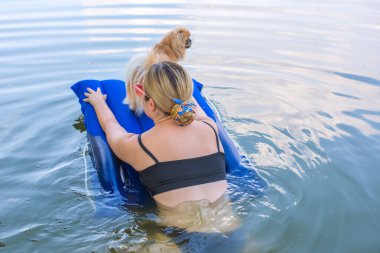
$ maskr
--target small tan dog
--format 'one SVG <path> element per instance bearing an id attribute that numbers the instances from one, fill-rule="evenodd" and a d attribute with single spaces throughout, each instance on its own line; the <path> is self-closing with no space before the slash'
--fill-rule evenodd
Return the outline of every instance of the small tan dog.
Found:
<path id="1" fill-rule="evenodd" d="M 127 97 L 124 102 L 129 104 L 130 109 L 135 111 L 138 116 L 143 112 L 142 105 L 142 100 L 136 95 L 134 85 L 142 82 L 147 69 L 153 64 L 164 61 L 169 61 L 177 63 L 185 57 L 186 49 L 190 47 L 192 43 L 189 30 L 180 26 L 166 34 L 161 41 L 154 46 L 147 56 L 137 55 L 135 56 L 128 62 L 126 70 L 126 81 L 125 81 L 127 93 Z"/>

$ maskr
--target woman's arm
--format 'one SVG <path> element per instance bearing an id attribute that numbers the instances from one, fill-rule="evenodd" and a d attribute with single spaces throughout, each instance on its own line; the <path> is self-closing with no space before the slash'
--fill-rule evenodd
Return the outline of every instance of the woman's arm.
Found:
<path id="1" fill-rule="evenodd" d="M 122 160 L 128 162 L 129 158 L 127 155 L 131 152 L 127 151 L 131 144 L 135 134 L 129 133 L 122 127 L 120 125 L 112 112 L 109 108 L 105 101 L 106 99 L 106 95 L 103 95 L 99 87 L 96 92 L 90 88 L 87 89 L 89 93 L 84 93 L 86 97 L 83 101 L 88 102 L 94 107 L 99 122 L 102 128 L 106 135 L 107 140 L 111 148 L 116 155 L 118 157 Z"/>

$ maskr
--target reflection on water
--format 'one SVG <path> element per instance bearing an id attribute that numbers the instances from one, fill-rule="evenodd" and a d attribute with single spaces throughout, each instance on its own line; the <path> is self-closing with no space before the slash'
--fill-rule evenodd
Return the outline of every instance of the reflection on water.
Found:
<path id="1" fill-rule="evenodd" d="M 204 92 L 221 113 L 224 126 L 270 184 L 269 190 L 260 198 L 252 197 L 239 183 L 239 178 L 232 178 L 231 190 L 234 210 L 243 224 L 241 233 L 250 236 L 244 245 L 246 252 L 379 252 L 380 225 L 377 216 L 379 212 L 379 176 L 380 130 L 379 39 L 380 6 L 377 1 L 364 0 L 306 2 L 294 1 L 178 1 L 174 0 L 156 1 L 93 0 L 75 1 L 18 0 L 0 3 L 0 46 L 1 106 L 0 129 L 0 189 L 4 196 L 0 206 L 0 250 L 7 252 L 49 252 L 53 247 L 58 252 L 117 252 L 130 247 L 147 243 L 149 231 L 144 224 L 158 222 L 158 215 L 151 209 L 124 207 L 107 204 L 113 197 L 101 193 L 94 169 L 85 170 L 83 156 L 86 140 L 79 106 L 69 87 L 80 79 L 123 79 L 126 62 L 134 54 L 147 51 L 166 32 L 176 26 L 186 26 L 192 31 L 193 45 L 183 63 L 194 78 L 206 85 Z M 214 240 L 213 249 L 219 252 L 223 245 Z M 89 196 L 102 212 L 94 212 Z M 88 154 L 85 162 L 91 164 Z"/>

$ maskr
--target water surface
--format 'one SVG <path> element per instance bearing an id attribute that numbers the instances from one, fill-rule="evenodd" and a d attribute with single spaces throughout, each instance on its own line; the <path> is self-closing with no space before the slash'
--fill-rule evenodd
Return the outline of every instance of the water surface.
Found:
<path id="1" fill-rule="evenodd" d="M 98 185 L 85 183 L 97 178 L 85 152 L 86 135 L 73 127 L 80 115 L 80 108 L 69 86 L 81 79 L 123 79 L 125 64 L 133 54 L 145 52 L 169 30 L 178 26 L 187 26 L 193 34 L 193 45 L 183 63 L 194 78 L 206 85 L 204 91 L 221 113 L 224 126 L 247 154 L 260 173 L 270 184 L 269 190 L 260 198 L 244 198 L 235 205 L 235 210 L 244 222 L 243 230 L 249 235 L 244 252 L 380 252 L 380 198 L 380 72 L 380 3 L 372 0 L 324 1 L 175 1 L 109 1 L 91 0 L 77 1 L 18 0 L 0 2 L 0 141 L 0 190 L 2 198 L 0 206 L 0 252 L 114 252 L 146 241 L 146 233 L 139 223 L 154 219 L 154 215 L 116 206 L 107 206 L 110 216 L 94 218 L 93 201 L 103 197 Z M 89 163 L 89 170 L 85 171 L 85 162 Z"/>

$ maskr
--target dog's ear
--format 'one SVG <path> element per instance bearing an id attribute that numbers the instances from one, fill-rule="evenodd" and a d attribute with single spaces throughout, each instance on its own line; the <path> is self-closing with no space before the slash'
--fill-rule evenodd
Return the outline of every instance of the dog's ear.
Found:
<path id="1" fill-rule="evenodd" d="M 133 58 L 131 60 L 131 64 L 128 65 L 126 79 L 125 83 L 126 83 L 127 96 L 124 102 L 128 104 L 130 109 L 134 111 L 135 111 L 136 115 L 141 115 L 143 112 L 143 102 L 141 98 L 136 93 L 135 87 L 134 83 L 141 83 L 143 79 L 145 74 L 145 70 L 142 64 L 144 60 L 145 56 L 143 57 L 137 56 L 139 57 Z"/>
<path id="2" fill-rule="evenodd" d="M 128 104 L 131 110 L 135 110 L 136 109 L 135 92 L 132 87 L 132 86 L 128 80 L 126 87 L 127 95 L 123 102 L 124 104 Z"/>

